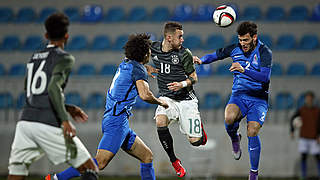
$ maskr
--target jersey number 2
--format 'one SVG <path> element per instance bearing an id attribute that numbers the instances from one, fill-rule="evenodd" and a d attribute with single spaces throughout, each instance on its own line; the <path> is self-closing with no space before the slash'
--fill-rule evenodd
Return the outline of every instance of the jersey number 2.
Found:
<path id="1" fill-rule="evenodd" d="M 42 61 L 35 73 L 33 74 L 34 63 L 28 63 L 27 66 L 27 86 L 26 88 L 27 92 L 27 96 L 28 98 L 31 94 L 35 94 L 35 95 L 43 93 L 46 87 L 47 83 L 47 78 L 46 74 L 43 70 L 44 64 L 45 66 L 46 61 Z M 37 87 L 36 88 L 37 83 L 40 79 L 40 85 Z"/>

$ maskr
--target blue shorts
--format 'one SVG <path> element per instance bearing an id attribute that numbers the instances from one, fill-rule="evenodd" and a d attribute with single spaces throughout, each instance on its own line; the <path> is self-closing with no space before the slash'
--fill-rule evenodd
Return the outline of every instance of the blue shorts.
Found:
<path id="1" fill-rule="evenodd" d="M 250 97 L 246 95 L 236 95 L 232 94 L 229 100 L 228 104 L 235 104 L 239 107 L 243 117 L 247 116 L 247 122 L 251 121 L 255 121 L 257 122 L 262 126 L 265 120 L 268 109 L 268 102 L 266 101 L 267 100 Z"/>
<path id="2" fill-rule="evenodd" d="M 131 149 L 136 137 L 136 133 L 131 129 L 129 127 L 128 119 L 126 113 L 125 115 L 115 116 L 108 116 L 103 119 L 102 126 L 103 137 L 101 139 L 99 144 L 98 149 L 104 149 L 116 154 L 120 148 L 120 146 L 123 150 L 127 150 Z"/>

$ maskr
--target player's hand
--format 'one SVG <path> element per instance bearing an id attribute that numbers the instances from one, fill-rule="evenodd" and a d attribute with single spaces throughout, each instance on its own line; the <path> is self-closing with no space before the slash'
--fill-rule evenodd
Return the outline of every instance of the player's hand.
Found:
<path id="1" fill-rule="evenodd" d="M 161 99 L 159 99 L 161 102 L 160 106 L 161 106 L 167 109 L 169 106 L 165 100 Z"/>
<path id="2" fill-rule="evenodd" d="M 153 67 L 150 65 L 145 65 L 145 66 L 147 70 L 148 75 L 153 78 L 157 77 L 156 76 L 152 74 L 157 74 L 159 70 L 160 69 L 157 69 Z"/>
<path id="3" fill-rule="evenodd" d="M 168 84 L 167 85 L 169 90 L 176 91 L 181 90 L 179 89 L 183 88 L 183 86 L 181 82 L 173 82 Z"/>
<path id="4" fill-rule="evenodd" d="M 82 123 L 87 122 L 88 118 L 88 116 L 80 107 L 73 105 L 72 106 L 68 105 L 66 108 L 66 109 L 69 113 L 75 122 Z"/>
<path id="5" fill-rule="evenodd" d="M 230 68 L 229 67 L 230 72 L 238 71 L 242 73 L 244 73 L 245 69 L 237 62 L 234 63 L 233 62 Z"/>
<path id="6" fill-rule="evenodd" d="M 66 120 L 67 121 L 63 121 L 61 127 L 62 125 L 64 136 L 67 138 L 74 138 L 72 137 L 76 136 L 76 130 L 74 126 L 70 121 Z"/>
<path id="7" fill-rule="evenodd" d="M 202 62 L 197 56 L 193 56 L 193 62 L 196 64 L 200 64 L 198 65 L 202 64 Z"/>

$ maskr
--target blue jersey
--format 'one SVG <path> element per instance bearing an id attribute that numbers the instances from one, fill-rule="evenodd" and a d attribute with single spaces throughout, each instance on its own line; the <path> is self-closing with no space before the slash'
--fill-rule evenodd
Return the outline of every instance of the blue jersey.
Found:
<path id="1" fill-rule="evenodd" d="M 125 59 L 119 66 L 109 89 L 107 93 L 106 101 L 105 110 L 104 116 L 118 116 L 124 113 L 131 115 L 131 110 L 132 106 L 135 102 L 136 97 L 138 93 L 136 86 L 136 80 L 142 80 L 147 81 L 148 77 L 146 69 L 143 65 L 136 61 L 132 60 Z"/>
<path id="2" fill-rule="evenodd" d="M 201 59 L 204 64 L 230 57 L 233 59 L 233 62 L 238 62 L 245 70 L 244 74 L 237 71 L 234 71 L 234 77 L 232 90 L 232 94 L 245 94 L 249 96 L 256 97 L 264 99 L 268 99 L 269 87 L 271 70 L 272 60 L 272 53 L 270 49 L 259 40 L 254 50 L 247 52 L 243 52 L 240 44 L 235 44 L 222 48 L 218 49 L 215 53 L 207 55 L 201 58 Z"/>

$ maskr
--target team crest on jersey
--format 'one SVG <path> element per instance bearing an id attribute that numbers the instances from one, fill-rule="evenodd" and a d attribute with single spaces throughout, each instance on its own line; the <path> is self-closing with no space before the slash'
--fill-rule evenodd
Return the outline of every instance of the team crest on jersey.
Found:
<path id="1" fill-rule="evenodd" d="M 177 55 L 173 55 L 171 56 L 172 60 L 173 65 L 174 64 L 178 64 L 179 63 L 179 59 Z"/>
<path id="2" fill-rule="evenodd" d="M 253 60 L 252 64 L 257 65 L 258 65 L 258 59 L 257 54 L 255 54 Z"/>

